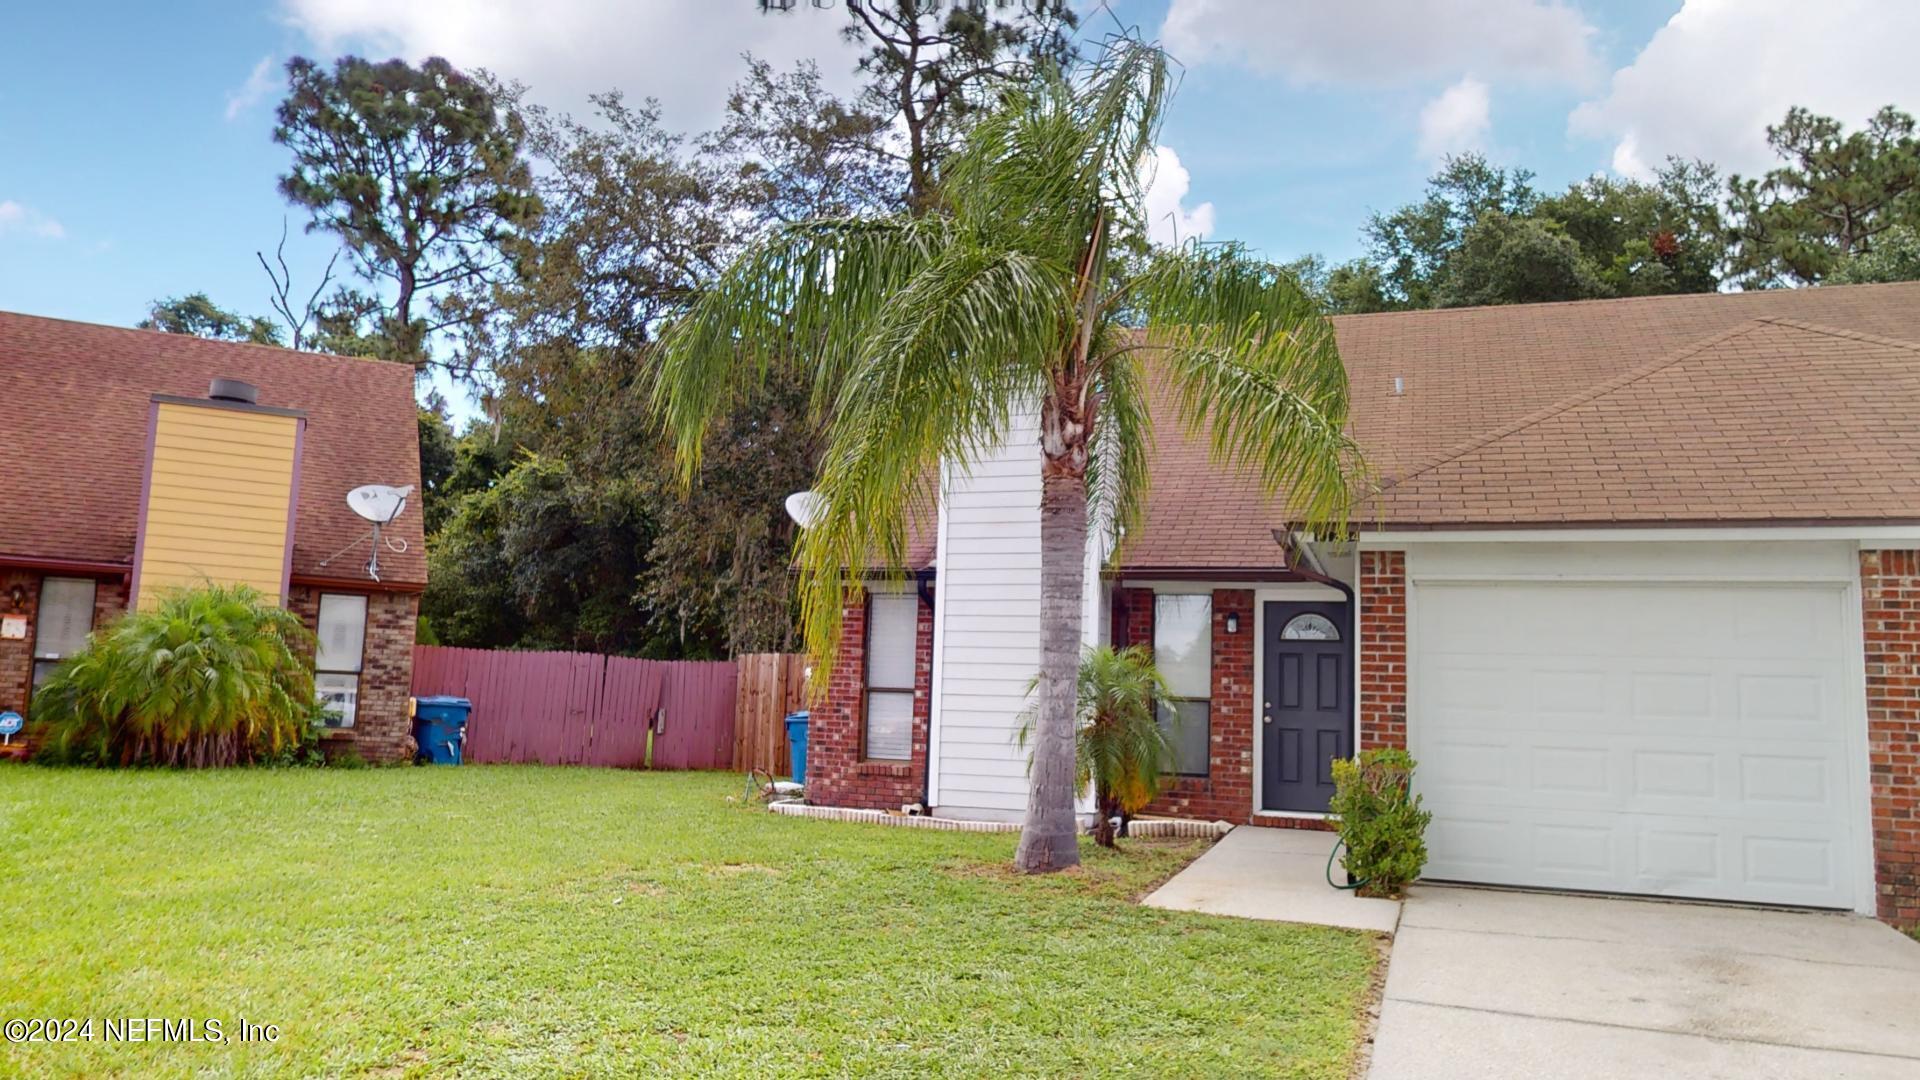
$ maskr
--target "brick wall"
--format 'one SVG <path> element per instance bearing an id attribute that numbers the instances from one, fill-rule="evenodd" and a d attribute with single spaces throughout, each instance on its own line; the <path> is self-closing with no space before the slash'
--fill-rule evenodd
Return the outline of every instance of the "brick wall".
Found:
<path id="1" fill-rule="evenodd" d="M 1360 750 L 1384 747 L 1406 748 L 1407 692 L 1405 552 L 1396 551 L 1367 551 L 1360 553 L 1359 578 L 1360 625 L 1357 662 L 1359 666 L 1358 739 Z"/>
<path id="2" fill-rule="evenodd" d="M 841 637 L 835 666 L 829 679 L 825 702 L 812 711 L 809 729 L 806 793 L 808 802 L 827 806 L 890 810 L 921 802 L 924 796 L 928 756 L 933 627 L 931 606 L 924 601 L 917 605 L 913 716 L 910 761 L 863 761 L 866 654 L 867 593 L 861 589 L 850 590 L 842 611 Z"/>
<path id="3" fill-rule="evenodd" d="M 329 732 L 323 741 L 328 753 L 341 753 L 350 748 L 369 761 L 404 760 L 415 752 L 408 709 L 411 686 L 412 651 L 417 630 L 418 598 L 417 594 L 384 592 L 368 594 L 368 617 L 354 728 Z M 320 590 L 306 586 L 293 586 L 288 605 L 310 629 L 317 629 Z"/>
<path id="4" fill-rule="evenodd" d="M 1920 551 L 1863 551 L 1860 556 L 1870 765 L 1871 811 L 1879 917 L 1899 926 L 1920 926 Z"/>
<path id="5" fill-rule="evenodd" d="M 46 576 L 74 576 L 57 574 L 49 575 L 37 570 L 0 570 L 0 614 L 25 616 L 27 623 L 27 637 L 20 639 L 0 639 L 0 710 L 19 711 L 29 722 L 15 741 L 29 745 L 37 741 L 38 734 L 31 720 L 30 704 L 34 641 L 41 584 Z M 124 579 L 97 579 L 92 626 L 96 631 L 124 613 L 128 588 Z M 16 585 L 24 590 L 23 601 L 16 605 L 11 594 Z"/>
<path id="6" fill-rule="evenodd" d="M 1158 797 L 1147 807 L 1146 814 L 1246 823 L 1253 817 L 1254 663 L 1254 603 L 1252 590 L 1214 590 L 1211 595 L 1211 708 L 1209 729 L 1209 774 L 1205 777 L 1171 777 Z M 1124 590 L 1145 595 L 1145 601 L 1130 608 L 1130 620 L 1140 632 L 1139 643 L 1152 644 L 1152 594 L 1150 590 Z M 1238 616 L 1238 630 L 1231 634 L 1226 629 L 1229 616 Z M 1145 609 L 1144 625 L 1139 625 L 1134 608 Z"/>

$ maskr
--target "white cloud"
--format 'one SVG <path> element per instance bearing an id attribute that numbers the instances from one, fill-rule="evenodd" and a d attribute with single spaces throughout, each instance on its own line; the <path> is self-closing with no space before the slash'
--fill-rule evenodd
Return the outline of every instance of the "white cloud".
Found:
<path id="1" fill-rule="evenodd" d="M 47 239 L 61 239 L 65 237 L 65 229 L 58 221 L 16 201 L 10 200 L 0 200 L 0 235 L 16 232 Z"/>
<path id="2" fill-rule="evenodd" d="M 1615 72 L 1604 95 L 1580 105 L 1569 120 L 1572 134 L 1613 140 L 1612 165 L 1621 174 L 1644 177 L 1668 155 L 1706 158 L 1728 170 L 1753 176 L 1776 163 L 1765 143 L 1764 129 L 1797 104 L 1839 119 L 1852 130 L 1883 105 L 1920 106 L 1920 66 L 1912 63 L 1912 43 L 1920 37 L 1920 4 L 1899 0 L 1689 0 L 1653 37 L 1631 64 Z"/>
<path id="3" fill-rule="evenodd" d="M 266 55 L 256 64 L 241 87 L 226 96 L 225 119 L 231 121 L 266 98 L 278 85 L 274 69 L 274 56 Z"/>
<path id="4" fill-rule="evenodd" d="M 617 88 L 635 98 L 656 97 L 662 102 L 668 127 L 694 131 L 715 126 L 723 112 L 727 89 L 745 72 L 740 53 L 750 51 L 783 69 L 804 56 L 818 59 L 828 88 L 843 93 L 858 83 L 852 69 L 859 50 L 838 37 L 848 17 L 838 4 L 822 11 L 804 2 L 787 14 L 761 14 L 753 0 L 634 3 L 622 0 L 281 0 L 288 19 L 326 56 L 353 50 L 377 59 L 395 55 L 414 61 L 436 54 L 463 68 L 482 68 L 528 85 L 535 101 L 571 110 L 585 109 L 587 94 Z"/>
<path id="5" fill-rule="evenodd" d="M 1184 241 L 1209 236 L 1214 228 L 1214 205 L 1206 201 L 1188 210 L 1182 205 L 1190 191 L 1191 176 L 1171 147 L 1160 145 L 1142 161 L 1140 171 L 1150 239 L 1156 244 L 1172 246 Z"/>
<path id="6" fill-rule="evenodd" d="M 1596 30 L 1578 11 L 1557 0 L 1263 0 L 1172 0 L 1160 33 L 1172 54 L 1189 64 L 1223 60 L 1305 84 L 1384 86 L 1453 78 L 1469 69 L 1497 82 L 1507 78 L 1587 87 L 1604 71 L 1594 47 Z"/>
<path id="7" fill-rule="evenodd" d="M 1424 157 L 1436 159 L 1444 155 L 1483 149 L 1491 128 L 1489 87 L 1473 76 L 1466 76 L 1440 93 L 1421 110 L 1419 128 L 1419 152 Z"/>

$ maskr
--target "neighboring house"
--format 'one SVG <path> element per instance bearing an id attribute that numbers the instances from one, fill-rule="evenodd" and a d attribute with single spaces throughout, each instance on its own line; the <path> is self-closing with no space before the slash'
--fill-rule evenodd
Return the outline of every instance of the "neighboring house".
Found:
<path id="1" fill-rule="evenodd" d="M 370 526 L 346 504 L 347 491 L 364 484 L 419 485 L 418 435 L 412 366 L 94 325 L 0 312 L 0 397 L 8 420 L 0 436 L 0 708 L 24 712 L 32 740 L 31 691 L 60 660 L 82 646 L 89 632 L 167 587 L 204 581 L 249 583 L 298 612 L 318 636 L 316 684 L 337 717 L 327 739 L 374 759 L 399 757 L 409 742 L 408 698 L 419 593 L 427 580 L 420 512 L 414 505 L 383 531 L 378 582 L 369 575 Z M 224 401 L 209 397 L 215 380 L 226 380 Z"/>
<path id="2" fill-rule="evenodd" d="M 1908 924 L 1920 920 L 1920 304 L 1920 283 L 1385 314 L 1335 319 L 1352 389 L 1352 430 L 1381 476 L 1383 494 L 1355 510 L 1353 543 L 1290 545 L 1283 511 L 1245 477 L 1212 466 L 1202 438 L 1159 424 L 1146 521 L 1111 563 L 1090 551 L 1085 640 L 1152 644 L 1181 714 L 1178 773 L 1155 812 L 1247 823 L 1319 827 L 1330 790 L 1329 761 L 1364 747 L 1406 746 L 1420 762 L 1416 785 L 1432 812 L 1430 878 L 1856 909 Z M 813 723 L 808 795 L 820 803 L 889 808 L 923 802 L 937 815 L 1016 818 L 1027 796 L 1026 755 L 1012 738 L 1038 658 L 1038 454 L 1031 431 L 1020 429 L 994 455 L 945 477 L 936 534 L 916 549 L 917 589 L 882 582 L 847 608 L 840 666 Z"/>

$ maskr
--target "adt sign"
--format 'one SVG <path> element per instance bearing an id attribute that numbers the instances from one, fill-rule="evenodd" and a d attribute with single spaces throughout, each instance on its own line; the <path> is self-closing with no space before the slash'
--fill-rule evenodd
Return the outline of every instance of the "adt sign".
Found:
<path id="1" fill-rule="evenodd" d="M 0 713 L 0 735 L 8 738 L 22 730 L 23 718 L 21 714 L 15 711 L 9 710 Z"/>

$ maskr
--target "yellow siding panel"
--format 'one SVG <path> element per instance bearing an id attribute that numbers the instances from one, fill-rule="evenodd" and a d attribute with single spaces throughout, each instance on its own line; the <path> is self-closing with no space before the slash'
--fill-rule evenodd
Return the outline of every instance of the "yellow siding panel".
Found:
<path id="1" fill-rule="evenodd" d="M 145 603 L 160 590 L 211 583 L 249 585 L 280 601 L 299 424 L 296 417 L 163 401 L 158 407 L 142 528 L 138 602 Z"/>

